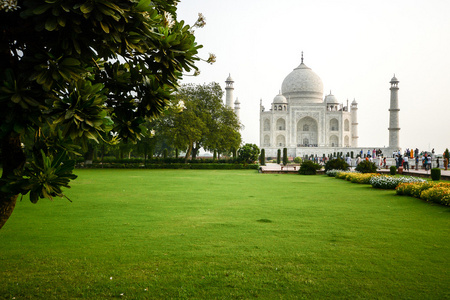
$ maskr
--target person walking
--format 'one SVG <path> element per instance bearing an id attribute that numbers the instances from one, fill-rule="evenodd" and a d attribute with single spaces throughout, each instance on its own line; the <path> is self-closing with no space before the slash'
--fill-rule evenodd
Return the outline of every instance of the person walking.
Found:
<path id="1" fill-rule="evenodd" d="M 427 158 L 427 165 L 428 169 L 426 170 L 431 170 L 432 158 L 432 157 L 430 154 Z"/>
<path id="2" fill-rule="evenodd" d="M 406 154 L 403 158 L 403 168 L 407 170 L 408 172 L 409 170 L 409 164 L 408 157 Z"/>
<path id="3" fill-rule="evenodd" d="M 419 158 L 418 154 L 415 159 L 415 169 L 418 170 Z"/>

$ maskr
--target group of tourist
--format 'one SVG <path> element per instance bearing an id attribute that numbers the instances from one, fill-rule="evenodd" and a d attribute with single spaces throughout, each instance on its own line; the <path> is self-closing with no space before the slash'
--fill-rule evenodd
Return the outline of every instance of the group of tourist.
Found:
<path id="1" fill-rule="evenodd" d="M 419 168 L 419 162 L 421 162 L 424 170 L 430 170 L 432 165 L 432 160 L 435 154 L 434 147 L 431 152 L 432 153 L 424 152 L 419 153 L 419 149 L 417 147 L 415 150 L 407 148 L 403 154 L 402 154 L 400 150 L 392 152 L 396 162 L 396 168 L 402 167 L 409 172 L 410 165 L 409 164 L 410 158 L 415 164 L 415 169 L 418 170 Z M 437 166 L 439 169 L 439 157 L 436 161 L 437 162 Z"/>

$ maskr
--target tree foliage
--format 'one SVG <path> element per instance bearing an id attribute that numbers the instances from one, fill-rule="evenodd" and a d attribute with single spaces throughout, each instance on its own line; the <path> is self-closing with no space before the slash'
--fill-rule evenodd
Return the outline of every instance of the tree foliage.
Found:
<path id="1" fill-rule="evenodd" d="M 332 159 L 326 162 L 325 165 L 325 172 L 329 171 L 330 170 L 344 170 L 344 171 L 348 170 L 349 166 L 347 162 L 345 160 L 338 158 L 336 159 Z"/>
<path id="2" fill-rule="evenodd" d="M 310 160 L 305 160 L 301 165 L 298 173 L 302 175 L 315 175 L 317 174 L 317 170 L 320 170 L 322 167 L 318 164 L 317 164 Z"/>
<path id="3" fill-rule="evenodd" d="M 253 163 L 258 160 L 258 158 L 260 151 L 259 147 L 257 145 L 248 143 L 238 149 L 238 158 L 241 162 L 250 164 Z"/>
<path id="4" fill-rule="evenodd" d="M 200 148 L 219 153 L 229 153 L 232 148 L 238 148 L 241 142 L 241 137 L 239 132 L 240 124 L 234 112 L 223 104 L 222 100 L 223 96 L 223 91 L 218 83 L 210 83 L 208 84 L 198 85 L 190 84 L 182 85 L 177 93 L 174 101 L 164 116 L 154 122 L 155 134 L 156 139 L 163 140 L 177 148 L 186 150 L 186 158 L 187 160 L 190 156 L 194 159 Z"/>
<path id="5" fill-rule="evenodd" d="M 17 195 L 34 191 L 31 201 L 35 202 L 39 198 L 61 195 L 60 187 L 68 187 L 72 166 L 66 153 L 77 152 L 76 144 L 86 147 L 88 140 L 111 139 L 110 130 L 118 138 L 134 142 L 140 139 L 145 130 L 144 123 L 148 118 L 157 116 L 163 111 L 172 96 L 183 73 L 197 70 L 194 64 L 199 59 L 196 55 L 200 46 L 195 42 L 192 27 L 176 19 L 176 0 L 143 0 L 137 1 L 101 0 L 89 1 L 67 0 L 25 0 L 16 5 L 0 7 L 0 133 L 3 168 L 0 199 L 0 228 L 5 223 L 14 208 Z M 31 136 L 32 145 L 25 145 L 34 152 L 31 166 L 23 169 L 26 159 L 22 146 L 26 135 Z M 200 19 L 195 25 L 202 26 L 204 21 Z M 39 181 L 39 187 L 32 183 Z"/>
<path id="6" fill-rule="evenodd" d="M 374 173 L 377 171 L 377 167 L 375 163 L 368 160 L 362 160 L 355 168 L 355 170 L 362 173 Z"/>

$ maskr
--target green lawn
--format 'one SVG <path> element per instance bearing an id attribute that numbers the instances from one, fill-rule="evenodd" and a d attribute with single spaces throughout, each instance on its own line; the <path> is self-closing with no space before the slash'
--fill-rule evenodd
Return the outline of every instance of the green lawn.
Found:
<path id="1" fill-rule="evenodd" d="M 102 299 L 106 298 L 143 299 L 186 298 L 193 299 L 319 299 L 330 298 L 353 299 L 450 299 L 450 208 L 432 204 L 413 198 L 395 195 L 394 191 L 376 190 L 367 185 L 360 185 L 324 176 L 277 175 L 259 174 L 253 170 L 76 170 L 79 177 L 66 192 L 74 203 L 59 198 L 53 202 L 42 200 L 34 206 L 25 197 L 17 206 L 12 216 L 0 232 L 0 298 L 9 299 Z"/>

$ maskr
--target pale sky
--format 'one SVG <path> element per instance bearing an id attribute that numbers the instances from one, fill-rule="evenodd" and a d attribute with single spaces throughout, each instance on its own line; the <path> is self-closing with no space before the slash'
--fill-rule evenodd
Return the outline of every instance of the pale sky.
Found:
<path id="1" fill-rule="evenodd" d="M 234 98 L 241 102 L 241 121 L 246 128 L 242 131 L 243 142 L 259 144 L 259 110 L 260 98 L 267 110 L 280 89 L 284 78 L 300 64 L 302 50 L 304 54 L 304 63 L 322 79 L 325 97 L 331 90 L 341 104 L 354 99 L 358 102 L 359 146 L 378 147 L 389 146 L 389 124 L 390 80 L 395 75 L 399 81 L 400 131 L 400 146 L 404 149 L 417 147 L 421 150 L 430 150 L 434 147 L 438 154 L 450 147 L 450 22 L 450 0 L 380 0 L 376 1 L 344 0 L 182 0 L 178 6 L 178 17 L 193 25 L 200 11 L 206 18 L 206 26 L 195 31 L 198 43 L 203 45 L 199 56 L 206 59 L 211 52 L 217 56 L 216 64 L 198 63 L 202 75 L 195 77 L 186 77 L 183 83 L 202 83 L 217 82 L 225 89 L 225 81 L 230 73 L 234 81 Z"/>

